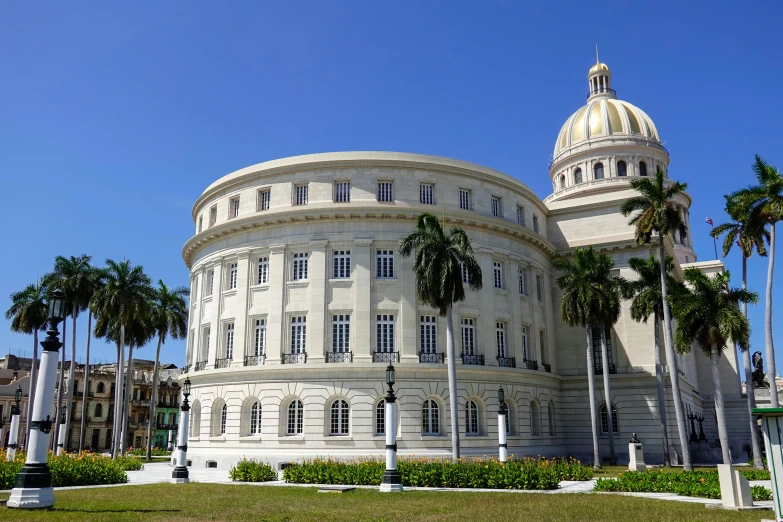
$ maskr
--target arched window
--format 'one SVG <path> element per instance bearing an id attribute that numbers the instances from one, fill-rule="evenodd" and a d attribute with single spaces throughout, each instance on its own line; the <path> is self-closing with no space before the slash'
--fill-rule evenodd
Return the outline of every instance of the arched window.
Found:
<path id="1" fill-rule="evenodd" d="M 289 404 L 287 414 L 287 426 L 286 435 L 299 435 L 303 433 L 303 406 L 301 400 L 296 399 Z"/>
<path id="2" fill-rule="evenodd" d="M 262 409 L 260 403 L 256 401 L 252 405 L 250 409 L 250 413 L 249 432 L 250 435 L 256 435 L 261 433 L 261 419 Z"/>
<path id="3" fill-rule="evenodd" d="M 157 423 L 160 424 L 165 424 L 165 413 L 161 412 L 160 411 L 157 415 Z"/>
<path id="4" fill-rule="evenodd" d="M 536 401 L 531 401 L 530 407 L 531 419 L 531 435 L 536 436 L 541 435 L 541 420 L 540 407 Z"/>
<path id="5" fill-rule="evenodd" d="M 436 435 L 440 434 L 439 423 L 439 407 L 437 402 L 431 398 L 424 401 L 422 411 L 422 435 Z"/>
<path id="6" fill-rule="evenodd" d="M 603 404 L 600 409 L 601 432 L 604 434 L 608 434 L 609 430 L 608 425 L 607 408 L 606 404 Z M 613 433 L 619 433 L 618 421 L 616 408 L 614 404 L 611 405 L 612 413 Z"/>
<path id="7" fill-rule="evenodd" d="M 561 175 L 559 181 L 559 188 L 561 189 L 565 188 L 565 176 L 563 175 Z"/>
<path id="8" fill-rule="evenodd" d="M 224 435 L 226 431 L 227 413 L 227 405 L 225 404 L 224 403 L 221 409 L 221 413 L 219 431 L 219 435 Z"/>
<path id="9" fill-rule="evenodd" d="M 621 177 L 627 176 L 627 166 L 626 162 L 621 160 L 617 162 L 617 174 L 620 178 Z"/>
<path id="10" fill-rule="evenodd" d="M 469 399 L 466 404 L 466 435 L 479 435 L 479 414 L 478 407 L 475 401 Z"/>
<path id="11" fill-rule="evenodd" d="M 104 393 L 105 389 L 105 386 L 103 382 L 99 382 L 97 385 L 97 393 Z"/>
<path id="12" fill-rule="evenodd" d="M 385 435 L 385 400 L 380 400 L 376 406 L 375 411 L 375 431 L 376 435 Z"/>
<path id="13" fill-rule="evenodd" d="M 581 184 L 583 181 L 582 171 L 581 168 L 577 168 L 575 172 L 574 173 L 574 183 L 577 184 Z"/>
<path id="14" fill-rule="evenodd" d="M 640 176 L 647 176 L 647 166 L 645 162 L 643 161 L 642 160 L 639 164 L 639 168 Z"/>
<path id="15" fill-rule="evenodd" d="M 190 429 L 190 436 L 195 437 L 200 437 L 201 420 L 200 422 L 201 408 L 200 403 L 196 400 L 193 404 L 191 408 L 192 414 L 190 421 L 191 424 Z"/>
<path id="16" fill-rule="evenodd" d="M 555 436 L 556 431 L 556 425 L 555 414 L 554 403 L 550 401 L 548 407 L 548 413 L 549 435 Z"/>
<path id="17" fill-rule="evenodd" d="M 604 171 L 603 164 L 601 163 L 596 163 L 594 167 L 594 179 L 603 179 L 604 177 Z"/>
<path id="18" fill-rule="evenodd" d="M 103 417 L 102 416 L 102 405 L 101 403 L 97 403 L 95 407 L 94 417 L 97 418 Z"/>
<path id="19" fill-rule="evenodd" d="M 349 408 L 347 402 L 341 399 L 338 399 L 332 403 L 330 410 L 330 435 L 349 435 Z"/>

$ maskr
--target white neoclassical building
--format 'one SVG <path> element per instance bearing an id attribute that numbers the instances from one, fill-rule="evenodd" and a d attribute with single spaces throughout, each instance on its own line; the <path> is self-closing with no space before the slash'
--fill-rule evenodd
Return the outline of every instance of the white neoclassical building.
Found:
<path id="1" fill-rule="evenodd" d="M 195 233 L 182 250 L 191 274 L 191 313 L 186 362 L 193 385 L 189 454 L 195 465 L 226 467 L 244 456 L 272 459 L 380 454 L 384 447 L 384 370 L 389 361 L 396 365 L 399 401 L 398 445 L 402 454 L 445 455 L 451 446 L 445 351 L 445 319 L 416 300 L 412 260 L 399 257 L 397 243 L 413 230 L 416 215 L 431 211 L 469 232 L 483 272 L 483 290 L 470 292 L 452 311 L 457 351 L 458 407 L 463 451 L 469 455 L 497 451 L 497 388 L 503 386 L 510 413 L 507 425 L 509 453 L 588 456 L 591 448 L 584 332 L 562 324 L 551 262 L 578 247 L 591 245 L 612 255 L 620 273 L 630 277 L 629 258 L 650 256 L 657 246 L 636 246 L 628 220 L 619 213 L 621 203 L 633 195 L 628 180 L 668 168 L 669 156 L 651 119 L 637 107 L 616 97 L 607 65 L 598 63 L 590 69 L 588 102 L 568 119 L 556 139 L 550 173 L 554 193 L 542 201 L 520 180 L 478 164 L 427 155 L 384 152 L 350 152 L 307 155 L 265 162 L 222 177 L 206 189 L 193 206 Z M 605 367 L 611 375 L 611 396 L 607 398 L 597 377 L 600 440 L 606 455 L 608 411 L 614 416 L 616 448 L 622 460 L 632 431 L 644 442 L 648 460 L 662 461 L 662 444 L 654 365 L 654 325 L 633 322 L 626 306 L 610 335 L 609 361 L 596 354 L 597 374 Z M 696 461 L 712 459 L 717 432 L 712 405 L 713 385 L 706 356 L 696 352 L 679 358 L 680 376 L 687 411 L 702 415 L 706 442 L 691 444 Z M 740 459 L 749 436 L 747 411 L 740 390 L 736 356 L 728 351 L 721 366 L 733 455 Z M 666 250 L 677 259 L 677 273 L 687 264 L 710 272 L 723 269 L 718 261 L 698 262 L 686 228 L 666 240 Z M 668 387 L 668 434 L 673 452 L 680 449 Z M 676 205 L 688 225 L 690 196 L 682 195 Z"/>

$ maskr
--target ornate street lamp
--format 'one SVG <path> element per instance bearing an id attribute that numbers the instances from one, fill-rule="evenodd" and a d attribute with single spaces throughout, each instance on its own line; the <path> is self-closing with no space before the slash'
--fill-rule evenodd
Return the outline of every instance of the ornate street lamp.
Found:
<path id="1" fill-rule="evenodd" d="M 190 408 L 188 400 L 191 388 L 191 382 L 187 376 L 183 386 L 183 394 L 184 398 L 181 406 L 181 410 L 178 434 L 178 442 L 176 456 L 176 466 L 172 473 L 172 483 L 189 483 L 189 473 L 187 467 L 187 447 L 189 420 L 189 412 Z"/>
<path id="2" fill-rule="evenodd" d="M 67 408 L 64 404 L 60 409 L 60 418 L 59 422 L 60 424 L 56 455 L 60 455 L 64 452 L 64 448 L 66 436 L 66 422 Z"/>
<path id="3" fill-rule="evenodd" d="M 498 390 L 498 400 L 499 404 L 498 417 L 499 454 L 499 462 L 507 462 L 507 437 L 506 426 L 507 406 L 505 402 L 505 394 L 503 389 L 501 386 Z"/>
<path id="4" fill-rule="evenodd" d="M 385 400 L 385 426 L 386 448 L 386 469 L 382 477 L 380 488 L 380 492 L 402 492 L 403 490 L 401 475 L 397 469 L 396 460 L 397 449 L 396 438 L 396 397 L 394 393 L 393 386 L 395 383 L 395 369 L 393 365 L 389 364 L 386 369 L 386 382 L 388 386 L 388 390 Z"/>
<path id="5" fill-rule="evenodd" d="M 15 457 L 15 453 L 18 446 L 18 435 L 21 411 L 20 404 L 22 397 L 22 389 L 20 385 L 15 392 L 15 405 L 12 405 L 11 410 L 9 441 L 6 460 L 9 462 L 13 461 Z"/>
<path id="6" fill-rule="evenodd" d="M 25 464 L 17 475 L 15 487 L 11 492 L 7 504 L 7 508 L 41 509 L 53 507 L 54 501 L 51 474 L 47 464 L 49 436 L 52 426 L 51 412 L 54 399 L 55 380 L 57 372 L 58 352 L 62 345 L 57 327 L 64 317 L 65 294 L 59 289 L 54 291 L 49 302 L 49 308 L 47 337 L 40 343 L 43 348 L 40 365 L 40 371 L 36 385 L 35 400 L 33 405 L 27 456 Z"/>

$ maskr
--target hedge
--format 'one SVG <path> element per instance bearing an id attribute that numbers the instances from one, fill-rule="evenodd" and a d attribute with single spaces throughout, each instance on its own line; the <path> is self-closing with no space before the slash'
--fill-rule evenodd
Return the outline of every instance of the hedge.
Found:
<path id="1" fill-rule="evenodd" d="M 243 482 L 264 482 L 277 480 L 277 473 L 268 463 L 264 463 L 253 460 L 242 459 L 238 464 L 230 469 L 229 474 L 232 481 Z"/>
<path id="2" fill-rule="evenodd" d="M 52 486 L 57 487 L 95 485 L 128 483 L 128 478 L 122 463 L 114 461 L 108 457 L 87 452 L 79 454 L 71 454 L 67 453 L 57 456 L 50 452 L 48 458 L 48 463 L 52 476 Z M 12 489 L 16 482 L 16 477 L 23 465 L 26 458 L 25 451 L 18 451 L 13 462 L 5 462 L 6 455 L 5 451 L 0 451 L 0 489 Z"/>
<path id="3" fill-rule="evenodd" d="M 615 479 L 609 479 L 599 478 L 596 483 L 595 491 L 624 492 L 661 492 L 674 493 L 685 496 L 720 499 L 720 485 L 717 471 L 671 472 L 651 471 L 644 472 L 628 472 L 622 473 Z M 758 486 L 753 486 L 752 490 L 753 500 L 771 500 L 771 492 L 765 488 Z M 751 472 L 743 471 L 742 474 L 749 480 L 763 480 L 763 474 L 759 471 Z M 768 471 L 765 478 L 769 478 Z"/>

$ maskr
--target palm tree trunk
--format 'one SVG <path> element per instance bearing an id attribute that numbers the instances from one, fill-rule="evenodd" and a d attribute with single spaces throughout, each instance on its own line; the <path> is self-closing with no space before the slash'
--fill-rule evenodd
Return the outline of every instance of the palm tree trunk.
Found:
<path id="1" fill-rule="evenodd" d="M 88 323 L 86 347 L 84 387 L 82 401 L 81 418 L 79 442 L 79 454 L 84 450 L 84 440 L 86 432 L 86 427 L 88 407 L 88 396 L 90 372 L 90 343 L 92 332 L 92 315 L 91 310 L 88 309 Z"/>
<path id="2" fill-rule="evenodd" d="M 456 462 L 460 457 L 459 424 L 458 414 L 456 372 L 456 361 L 454 339 L 454 333 L 452 317 L 452 308 L 450 305 L 446 312 L 446 349 L 449 395 L 449 401 L 451 421 L 452 455 L 452 459 Z"/>
<path id="3" fill-rule="evenodd" d="M 612 404 L 610 386 L 610 377 L 609 370 L 608 351 L 606 339 L 606 330 L 603 324 L 600 328 L 601 336 L 602 370 L 603 376 L 604 394 L 607 407 L 608 440 L 609 444 L 609 461 L 610 465 L 616 465 L 617 460 L 616 458 L 613 435 L 614 431 L 613 421 L 611 413 Z"/>
<path id="4" fill-rule="evenodd" d="M 659 327 L 661 324 L 657 312 L 654 317 L 655 364 L 656 380 L 658 400 L 658 405 L 662 434 L 664 466 L 671 467 L 671 461 L 669 451 L 669 446 L 666 417 L 666 404 L 665 399 L 663 370 L 661 361 L 660 338 Z"/>
<path id="5" fill-rule="evenodd" d="M 775 357 L 772 330 L 772 300 L 773 280 L 775 257 L 775 223 L 773 222 L 770 227 L 769 256 L 766 291 L 765 322 L 766 344 L 765 348 L 767 361 L 768 373 L 770 384 L 770 399 L 772 408 L 779 408 L 779 403 L 776 382 L 776 374 Z"/>
<path id="6" fill-rule="evenodd" d="M 120 323 L 120 339 L 117 350 L 118 355 L 117 364 L 117 370 L 115 382 L 115 414 L 113 426 L 112 454 L 112 458 L 116 458 L 118 451 L 119 442 L 121 437 L 121 428 L 123 389 L 122 385 L 123 381 L 124 347 L 125 327 L 124 323 Z"/>
<path id="7" fill-rule="evenodd" d="M 594 378 L 595 380 L 595 369 L 593 353 L 591 328 L 585 325 L 587 356 L 588 388 L 589 395 L 590 409 L 592 431 L 593 447 L 593 453 L 594 457 L 593 468 L 597 470 L 602 468 L 598 440 L 597 413 L 595 387 Z"/>
<path id="8" fill-rule="evenodd" d="M 727 431 L 725 422 L 724 405 L 719 369 L 720 352 L 712 345 L 710 357 L 712 365 L 712 377 L 714 385 L 714 399 L 718 428 L 719 438 L 721 446 L 723 461 L 724 464 L 731 464 L 731 458 L 729 453 L 729 449 Z"/>
<path id="9" fill-rule="evenodd" d="M 162 345 L 162 336 L 159 335 L 158 343 L 154 365 L 153 374 L 150 409 L 149 416 L 149 423 L 147 433 L 146 456 L 146 461 L 151 461 L 152 438 L 152 426 L 155 419 L 157 402 L 158 381 L 159 361 L 160 350 Z"/>
<path id="10" fill-rule="evenodd" d="M 127 365 L 125 381 L 125 387 L 124 410 L 122 422 L 123 426 L 122 433 L 122 438 L 121 455 L 124 455 L 129 432 L 130 412 L 130 402 L 132 391 L 133 375 L 132 371 L 133 367 L 133 351 L 134 345 L 131 341 L 129 345 L 128 365 Z"/>
<path id="11" fill-rule="evenodd" d="M 32 420 L 33 404 L 35 396 L 35 392 L 38 366 L 38 330 L 36 327 L 33 332 L 34 345 L 32 362 L 31 367 L 26 420 L 26 430 L 24 442 L 25 448 L 27 448 L 30 435 L 31 428 L 30 424 Z"/>
<path id="12" fill-rule="evenodd" d="M 75 377 L 76 375 L 76 332 L 77 316 L 75 312 L 76 306 L 77 305 L 73 304 L 72 328 L 71 355 L 71 362 L 69 372 L 69 382 L 66 401 L 66 419 L 65 428 L 70 430 L 72 414 Z M 70 441 L 66 436 L 64 447 L 64 451 L 67 451 Z"/>
<path id="13" fill-rule="evenodd" d="M 748 408 L 751 437 L 751 444 L 755 469 L 764 469 L 761 451 L 757 422 L 752 412 L 756 408 L 755 397 L 755 389 L 752 374 L 752 365 L 751 361 L 750 350 L 742 350 L 746 385 L 746 392 Z M 742 286 L 743 290 L 747 290 L 747 259 L 743 254 L 742 261 Z M 742 313 L 747 320 L 747 302 L 742 302 Z"/>
<path id="14" fill-rule="evenodd" d="M 680 389 L 676 358 L 673 344 L 672 321 L 670 307 L 667 299 L 668 291 L 665 262 L 664 236 L 659 233 L 659 258 L 664 319 L 664 337 L 667 362 L 672 389 L 673 399 L 682 456 L 684 471 L 693 471 L 685 421 L 684 411 Z"/>
<path id="15" fill-rule="evenodd" d="M 62 405 L 63 396 L 62 392 L 64 385 L 65 357 L 67 342 L 66 333 L 67 321 L 62 322 L 63 345 L 61 349 L 61 359 L 59 373 L 59 380 L 57 396 L 56 408 L 53 416 L 55 424 L 54 436 L 51 442 L 53 452 L 57 453 L 57 444 L 59 440 L 60 424 L 60 412 Z"/>

